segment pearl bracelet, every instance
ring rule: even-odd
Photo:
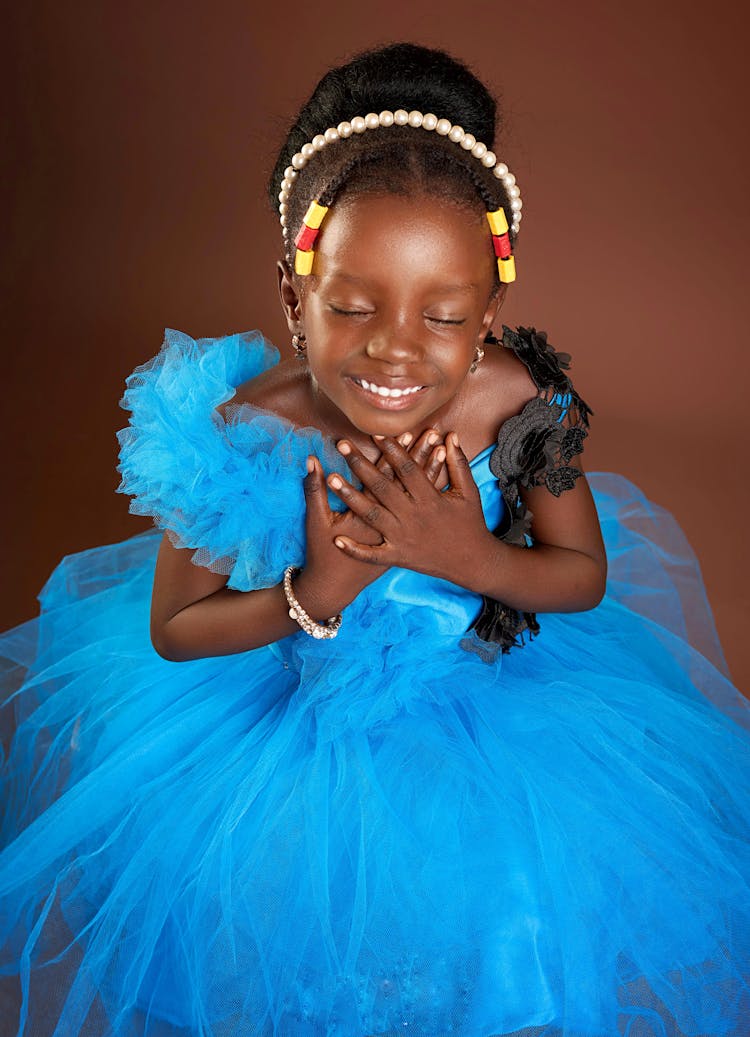
[[[342,617],[340,613],[320,624],[313,620],[300,604],[292,589],[292,578],[301,571],[298,567],[290,566],[285,571],[283,581],[283,588],[289,607],[289,616],[296,621],[304,632],[316,639],[330,639],[335,638],[342,623]]]

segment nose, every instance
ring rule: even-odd
[[[382,326],[374,330],[366,346],[366,352],[369,357],[391,364],[408,363],[421,359],[422,349],[418,339],[407,328],[399,326],[386,327]]]

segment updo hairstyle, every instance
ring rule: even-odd
[[[494,150],[497,104],[486,88],[465,65],[443,52],[410,43],[399,43],[362,53],[348,63],[325,73],[291,127],[268,184],[270,203],[276,212],[279,192],[285,169],[303,145],[328,128],[366,113],[400,109],[429,112],[458,125]],[[478,211],[492,211],[502,207],[511,223],[510,199],[502,182],[471,155],[446,138],[410,126],[393,126],[351,136],[317,152],[295,179],[286,211],[287,260],[292,263],[294,238],[313,199],[328,207],[339,197],[368,193],[407,194],[423,191]],[[510,238],[512,245],[516,236],[511,229]]]

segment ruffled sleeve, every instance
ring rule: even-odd
[[[305,551],[303,482],[308,454],[318,455],[326,471],[348,471],[342,457],[317,429],[299,429],[286,420],[248,404],[228,407],[226,421],[215,409],[233,398],[237,386],[279,363],[279,353],[258,331],[197,340],[169,329],[160,353],[129,376],[121,407],[131,412],[129,427],[119,432],[121,481],[118,491],[132,496],[131,513],[151,516],[156,526],[166,531],[174,546],[194,549],[193,562],[229,577],[228,586],[237,590],[250,590],[280,582],[285,566],[303,564]],[[344,507],[335,497],[331,506]]]
[[[532,328],[519,327],[515,330],[503,325],[502,346],[514,352],[527,368],[537,388],[537,394],[528,401],[519,414],[506,420],[499,431],[497,444],[490,457],[490,469],[497,479],[506,504],[505,522],[494,534],[506,542],[522,546],[532,546],[530,532],[533,516],[521,498],[520,489],[545,486],[555,497],[572,488],[583,471],[571,463],[582,451],[593,411],[576,391],[569,377],[570,355],[557,351],[548,343],[546,333]],[[541,630],[535,613],[519,611],[493,599],[486,598],[473,629],[480,642],[496,646],[504,652],[523,644],[525,633],[531,639]]]

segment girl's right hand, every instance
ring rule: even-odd
[[[347,556],[333,543],[337,535],[349,536],[361,543],[376,545],[382,542],[380,536],[362,519],[349,510],[342,512],[334,511],[329,507],[325,477],[318,459],[311,455],[308,461],[309,471],[305,479],[307,555],[304,568],[294,580],[295,594],[303,607],[314,620],[322,621],[338,613],[355,599],[359,593],[385,571],[385,567],[360,561]],[[422,467],[431,482],[436,483],[443,467],[442,455],[438,453],[443,446],[442,439],[434,429],[427,429],[411,444],[405,443],[417,464]],[[383,456],[375,463],[386,479],[393,479],[393,471]]]

